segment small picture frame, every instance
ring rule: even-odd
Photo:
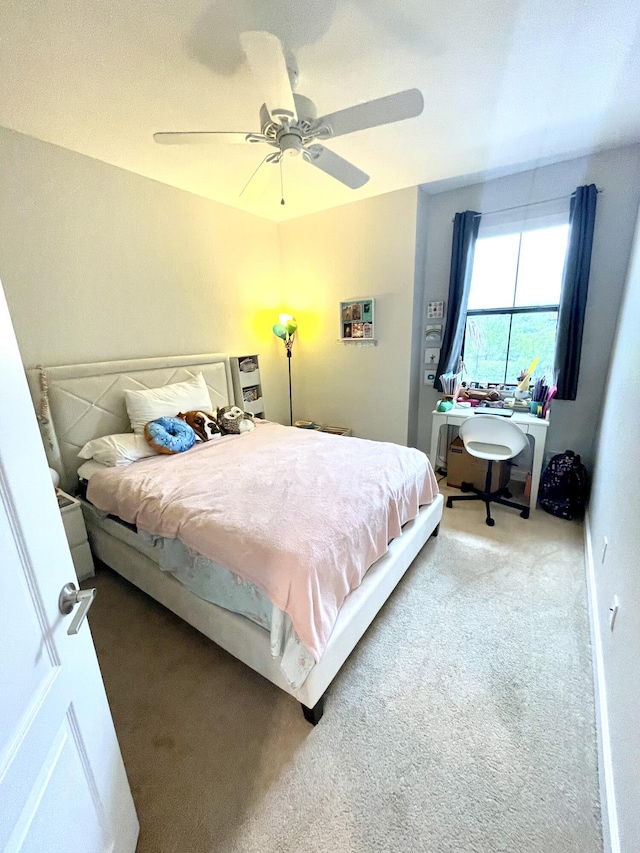
[[[363,341],[375,339],[374,299],[369,298],[353,299],[340,302],[340,341]]]
[[[441,346],[442,338],[442,324],[438,324],[428,323],[425,329],[425,346],[438,348]]]
[[[425,365],[429,366],[434,370],[439,361],[440,353],[440,349],[432,347],[426,347],[424,353],[424,361]]]

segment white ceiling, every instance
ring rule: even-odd
[[[640,141],[640,4],[633,0],[277,0],[14,0],[3,0],[0,15],[0,124],[4,126],[180,188],[279,221],[408,186],[499,169],[520,168],[594,149]],[[298,91],[314,99],[320,115],[409,87],[419,87],[426,98],[421,117],[339,138],[327,145],[372,176],[364,187],[354,192],[296,157],[284,162],[286,206],[281,206],[278,166],[272,166],[266,191],[257,198],[239,198],[239,192],[264,155],[262,146],[158,146],[151,137],[157,130],[259,130],[260,84],[250,75],[237,34],[252,29],[273,31],[296,56],[300,72]]]

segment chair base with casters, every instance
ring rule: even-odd
[[[488,465],[484,491],[468,483],[461,483],[461,490],[472,494],[448,497],[446,504],[451,509],[454,501],[483,501],[486,506],[486,524],[493,527],[496,521],[491,517],[490,504],[495,503],[519,510],[522,518],[527,519],[530,513],[530,508],[509,500],[511,494],[505,487],[495,491],[491,491],[493,461],[507,461],[518,454],[527,445],[527,439],[517,426],[509,422],[490,415],[475,415],[462,423],[460,430],[460,436],[468,453],[478,458],[487,460]]]
[[[451,510],[454,501],[475,501],[480,500],[484,502],[486,506],[486,524],[489,526],[495,526],[495,520],[491,517],[490,504],[495,503],[512,508],[520,510],[521,517],[525,519],[529,518],[530,509],[507,499],[512,496],[508,489],[505,487],[493,492],[491,490],[492,470],[493,460],[489,460],[488,465],[487,477],[484,490],[479,489],[470,483],[461,482],[461,491],[474,493],[457,496],[451,496],[447,498],[446,506]]]

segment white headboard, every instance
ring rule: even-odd
[[[77,453],[86,442],[94,438],[110,434],[130,432],[131,428],[125,405],[124,390],[158,387],[192,378],[201,372],[208,387],[213,407],[223,406],[235,402],[228,355],[222,353],[142,359],[46,367],[27,370],[27,377],[39,420],[49,464],[60,474],[62,488],[72,491],[77,487],[77,470],[82,461],[77,458]]]

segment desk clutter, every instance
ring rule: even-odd
[[[528,401],[519,400],[512,396],[513,389],[479,389],[460,386],[455,396],[444,395],[436,407],[438,412],[446,412],[452,409],[454,405],[471,409],[474,413],[495,414],[509,417],[515,413],[532,414],[544,418],[543,412],[548,411],[548,406],[537,402],[533,404]]]
[[[538,361],[534,360],[528,370],[521,370],[516,386],[499,386],[479,387],[478,383],[464,381],[462,368],[458,373],[449,373],[439,376],[444,395],[437,405],[437,412],[448,412],[455,404],[474,408],[474,413],[497,414],[508,417],[517,412],[534,415],[540,418],[546,418],[551,401],[556,394],[557,388],[555,384],[547,385],[545,376],[540,377],[531,385],[532,374]]]

